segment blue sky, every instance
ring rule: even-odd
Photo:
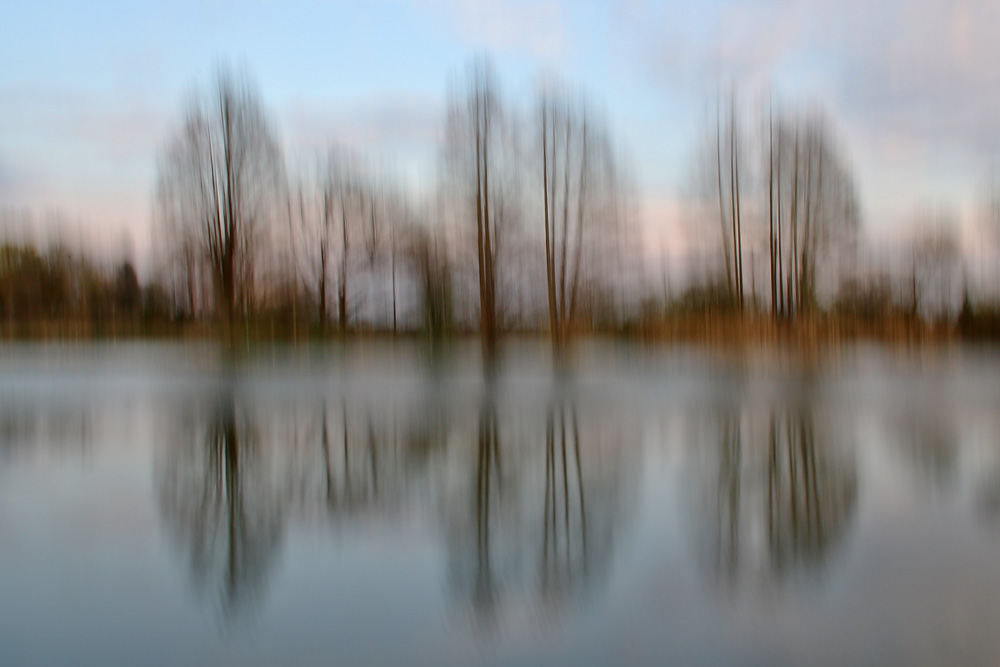
[[[702,121],[714,94],[736,78],[750,97],[772,89],[789,102],[822,104],[831,116],[857,176],[866,224],[874,237],[895,235],[920,205],[954,206],[968,231],[977,222],[978,200],[1000,142],[1000,49],[994,36],[1000,26],[1000,4],[986,1],[889,0],[875,4],[861,0],[765,0],[576,2],[505,0],[376,0],[371,2],[182,0],[175,2],[9,2],[0,33],[0,207],[28,208],[41,214],[58,209],[94,234],[115,241],[126,229],[140,255],[150,247],[151,194],[157,151],[180,121],[186,98],[197,85],[206,85],[219,59],[247,65],[291,155],[305,154],[329,142],[347,143],[396,163],[412,182],[418,172],[432,176],[449,79],[460,75],[473,55],[490,52],[512,99],[526,101],[544,73],[583,89],[604,109],[614,133],[633,161],[645,227],[663,241],[683,246],[682,202]]]

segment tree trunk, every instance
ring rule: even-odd
[[[546,268],[546,276],[550,329],[550,334],[554,348],[557,352],[561,345],[559,337],[558,322],[556,306],[553,243],[554,239],[551,231],[549,192],[548,124],[548,110],[543,102],[542,113],[543,185]]]

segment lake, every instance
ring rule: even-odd
[[[891,350],[855,345],[812,357],[767,352],[739,353],[594,342],[581,344],[571,369],[554,374],[545,342],[511,342],[487,382],[477,345],[462,343],[431,359],[419,344],[365,342],[344,346],[259,349],[233,362],[208,344],[6,345],[0,350],[0,665],[387,664],[427,665],[750,664],[996,664],[1000,650],[1000,356],[984,349]]]

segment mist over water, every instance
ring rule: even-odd
[[[546,343],[510,343],[492,381],[484,380],[478,346],[470,343],[432,362],[418,345],[368,342],[346,347],[266,349],[233,363],[207,345],[78,345],[7,348],[0,363],[0,663],[13,664],[401,663],[448,664],[762,663],[986,663],[997,650],[1000,460],[996,355],[967,349],[922,356],[855,346],[814,364],[596,343],[580,347],[572,370],[553,374]]]

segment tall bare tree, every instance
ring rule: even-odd
[[[160,157],[156,193],[156,209],[162,224],[174,232],[171,237],[192,240],[211,269],[216,305],[228,326],[252,304],[254,271],[259,239],[263,226],[274,217],[281,174],[281,156],[270,122],[254,88],[244,74],[222,67],[217,73],[215,85],[209,94],[197,94],[189,106],[184,123]]]
[[[798,317],[812,308],[816,298],[817,269],[826,254],[835,247],[853,239],[859,225],[859,213],[854,181],[822,114],[813,112],[804,115],[784,114],[769,117],[767,160],[768,164],[770,247],[773,310],[777,317]]]
[[[552,342],[557,351],[563,348],[576,319],[581,299],[581,282],[586,279],[584,267],[592,262],[600,232],[613,230],[617,225],[620,204],[619,177],[609,135],[604,125],[585,103],[562,94],[543,93],[538,104],[542,168],[541,174],[548,311]]]
[[[446,152],[453,179],[457,184],[461,207],[475,224],[479,293],[480,328],[485,352],[490,355],[495,349],[499,325],[499,267],[501,230],[511,219],[513,206],[503,176],[504,170],[512,167],[505,143],[506,114],[502,104],[494,71],[488,60],[479,60],[470,68],[465,91],[452,97],[449,105]]]
[[[287,204],[290,229],[293,262],[298,262],[301,253],[305,279],[310,286],[316,309],[315,314],[321,335],[325,335],[329,319],[328,308],[332,265],[336,241],[332,220],[331,202],[318,175],[305,176],[289,187]]]
[[[706,136],[702,157],[705,161],[701,166],[707,170],[701,176],[707,179],[704,184],[708,186],[707,197],[717,203],[720,228],[720,239],[724,264],[725,286],[729,301],[742,309],[744,298],[743,244],[740,162],[741,149],[745,143],[739,119],[735,88],[730,94],[728,104],[721,96],[717,102],[714,136]]]

